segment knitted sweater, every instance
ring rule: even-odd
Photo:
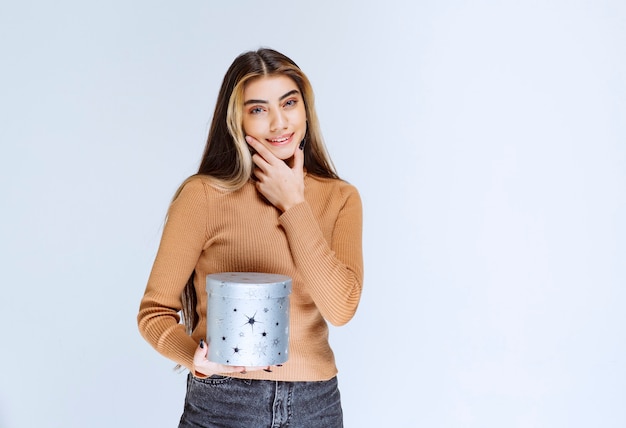
[[[206,275],[219,272],[258,272],[280,274],[291,277],[289,360],[269,373],[263,371],[229,374],[234,377],[294,381],[314,381],[331,379],[337,372],[333,353],[329,345],[327,321],[335,325],[343,325],[353,317],[360,299],[363,278],[362,241],[362,203],[356,188],[344,181],[317,177],[305,174],[305,201],[282,213],[260,195],[251,181],[235,192],[221,191],[212,186],[206,177],[195,177],[188,181],[170,207],[162,238],[139,310],[138,325],[142,336],[161,354],[194,372],[193,356],[200,340],[206,337]],[[190,337],[180,322],[181,292],[194,269],[199,323]]]

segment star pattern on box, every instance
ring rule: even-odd
[[[261,366],[280,364],[284,363],[288,355],[289,337],[289,294],[291,290],[291,280],[285,276],[248,273],[227,273],[207,276],[207,340],[210,344],[209,349],[209,360],[228,365]],[[211,338],[217,338],[211,342]]]

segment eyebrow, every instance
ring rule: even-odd
[[[266,100],[255,99],[251,99],[244,102],[244,105],[255,104],[267,104],[270,102]],[[296,89],[294,89],[281,96],[278,101],[281,101],[290,96],[297,94],[300,92]]]

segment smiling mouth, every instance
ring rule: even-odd
[[[280,137],[270,139],[266,139],[270,144],[275,145],[283,145],[288,143],[292,140],[293,134],[292,132],[292,134],[280,136]]]

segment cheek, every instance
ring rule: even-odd
[[[259,130],[259,128],[258,123],[255,123],[255,121],[249,120],[243,120],[242,125],[244,132],[247,135],[256,136],[253,134],[258,134]]]
[[[299,129],[300,128],[306,126],[307,121],[306,118],[306,114],[304,110],[302,111],[294,112],[294,114],[292,118],[292,123],[298,124]]]
[[[245,117],[242,120],[242,126],[244,130],[250,129],[251,128],[251,124],[249,119]]]

